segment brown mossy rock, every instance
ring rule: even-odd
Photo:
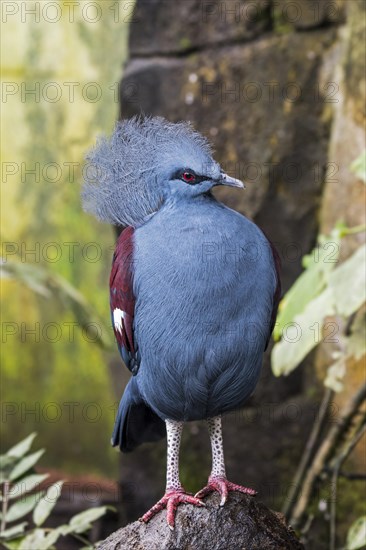
[[[309,30],[315,28],[325,27],[334,24],[344,23],[346,4],[345,0],[333,0],[330,2],[323,0],[276,0],[273,11],[275,23],[282,23],[287,24],[297,30]]]
[[[234,550],[300,550],[304,548],[291,528],[287,526],[282,515],[273,512],[254,498],[238,493],[231,493],[225,506],[219,507],[219,496],[215,494],[205,499],[206,508],[197,508],[191,505],[181,505],[177,511],[175,531],[171,531],[166,522],[166,511],[161,512],[147,524],[137,521],[115,532],[98,546],[98,550]]]
[[[131,22],[130,39],[130,52],[132,57],[147,55],[179,54],[209,46],[234,42],[252,40],[270,28],[271,22],[271,11],[270,0],[223,0],[211,2],[204,0],[185,0],[181,2],[176,2],[169,0],[138,0]]]
[[[321,222],[321,230],[323,234],[329,234],[338,221],[342,220],[347,226],[352,227],[365,224],[365,185],[361,178],[353,172],[351,167],[353,163],[361,154],[365,148],[364,131],[366,116],[365,102],[366,80],[365,76],[366,66],[363,44],[366,36],[366,3],[361,0],[353,0],[348,7],[348,17],[347,26],[341,35],[338,47],[338,58],[333,73],[330,77],[338,85],[337,102],[333,104],[333,122],[329,150],[329,172],[322,201]],[[342,259],[350,255],[365,239],[362,231],[342,241]],[[333,178],[331,172],[333,168],[334,173]]]

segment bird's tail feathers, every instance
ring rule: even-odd
[[[165,423],[143,400],[137,385],[135,376],[133,376],[127,385],[121,400],[117,414],[111,441],[113,447],[118,446],[122,452],[128,452],[132,451],[139,445],[145,442],[154,442],[166,436],[166,430]]]

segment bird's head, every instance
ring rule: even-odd
[[[209,143],[186,122],[172,123],[162,118],[135,118],[117,123],[115,130],[110,138],[102,138],[87,156],[88,163],[85,168],[85,182],[82,195],[85,210],[91,212],[101,220],[118,225],[139,225],[158,210],[168,199],[178,200],[198,196],[209,192],[214,186],[225,185],[241,188],[245,187],[242,182],[225,174],[218,163],[214,161]]]

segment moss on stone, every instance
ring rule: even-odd
[[[188,37],[184,37],[180,39],[179,44],[179,45],[182,50],[186,50],[192,47],[192,43],[190,39]]]
[[[282,6],[276,3],[273,8],[273,29],[274,33],[280,35],[289,33],[293,31],[293,26],[285,18],[283,12]]]

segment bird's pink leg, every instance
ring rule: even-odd
[[[179,475],[179,452],[183,422],[166,420],[167,436],[167,479],[165,495],[149,510],[140,519],[140,521],[147,522],[155,515],[166,507],[167,511],[167,522],[171,530],[174,529],[176,511],[179,504],[192,504],[198,506],[204,506],[204,503],[192,495],[186,493],[180,482]]]
[[[229,491],[236,491],[254,496],[256,492],[255,490],[235,484],[227,480],[224,459],[221,419],[222,418],[218,416],[207,420],[211,442],[212,452],[212,470],[208,480],[208,484],[202,489],[196,493],[195,497],[200,499],[212,492],[217,491],[221,496],[220,507],[225,504]]]

